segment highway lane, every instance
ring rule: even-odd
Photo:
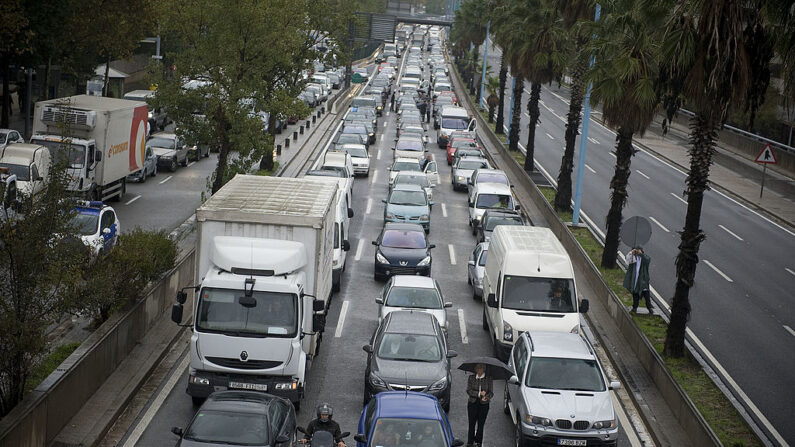
[[[795,402],[782,397],[781,390],[795,390],[795,375],[783,373],[795,369],[795,336],[789,330],[795,322],[792,287],[795,283],[792,254],[795,249],[795,235],[715,190],[705,193],[701,227],[707,236],[701,247],[696,283],[690,292],[692,311],[689,327],[789,443],[795,441],[795,426],[789,423],[790,416],[795,413]],[[675,257],[686,210],[683,194],[685,174],[644,150],[633,156],[628,202],[624,210],[625,218],[636,215],[652,218],[653,235],[645,249],[652,258],[651,279],[659,298],[669,303],[675,288]],[[582,209],[601,231],[605,231],[605,220],[610,198],[609,183],[614,171],[614,134],[592,119],[589,131],[589,141],[582,202]],[[563,150],[568,90],[546,85],[542,90],[541,121],[536,133],[535,156],[537,163],[555,179],[558,173]],[[490,45],[488,62],[495,74],[499,67],[499,49]],[[520,141],[524,146],[529,118],[523,109]],[[525,108],[530,89],[527,83],[521,107]],[[575,179],[579,147],[579,137],[575,159]],[[510,99],[509,93],[506,98],[506,110]],[[622,252],[630,248],[622,244]]]
[[[306,425],[314,415],[314,407],[321,402],[330,402],[335,408],[335,418],[345,431],[356,432],[362,401],[366,355],[361,349],[369,340],[377,325],[377,306],[374,301],[384,284],[373,280],[374,248],[371,243],[383,226],[383,205],[380,200],[386,196],[388,173],[386,169],[391,163],[395,128],[395,113],[386,113],[378,122],[383,135],[371,148],[371,172],[369,178],[357,178],[354,187],[354,215],[349,236],[351,246],[340,292],[334,296],[319,357],[314,360],[307,379],[306,395],[298,416],[300,425]],[[433,277],[440,282],[446,300],[455,303],[448,311],[450,348],[460,353],[453,361],[454,368],[468,357],[491,354],[492,348],[488,333],[482,330],[482,303],[472,299],[471,289],[466,282],[466,263],[475,241],[468,228],[465,193],[452,191],[450,169],[440,169],[440,186],[434,191],[435,205],[432,211],[430,241],[438,246],[433,253]],[[143,432],[136,445],[164,445],[177,439],[169,432],[172,426],[185,426],[196,411],[184,389],[187,379],[186,364],[180,362],[168,377],[175,377],[176,385],[170,390],[161,390],[163,402],[150,419],[141,423]],[[503,384],[499,381],[486,424],[486,447],[512,445],[513,427],[510,418],[501,412]],[[453,373],[453,388],[450,417],[455,436],[466,438],[466,397],[462,388],[467,376],[456,369]],[[428,150],[439,159],[445,155],[432,141]],[[631,445],[623,427],[619,446]],[[343,318],[341,310],[344,306],[347,310]],[[351,437],[347,445],[354,445]]]

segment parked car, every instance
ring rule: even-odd
[[[425,443],[433,447],[459,447],[464,445],[463,441],[454,438],[447,415],[440,407],[438,400],[431,395],[410,391],[389,391],[380,393],[368,402],[361,414],[358,426],[358,433],[354,437],[357,447],[364,447],[388,445],[387,440],[399,438],[401,442],[410,442],[420,434],[436,440],[431,443]]]
[[[385,316],[374,333],[369,344],[362,347],[367,354],[367,366],[365,372],[363,402],[368,403],[374,395],[384,391],[406,390],[423,392],[435,396],[445,411],[449,411],[451,387],[450,364],[449,359],[458,356],[456,352],[448,349],[445,333],[434,316],[425,312],[397,310]]]
[[[379,323],[390,313],[397,310],[415,310],[429,313],[435,317],[443,330],[447,331],[447,319],[446,308],[452,307],[452,302],[445,302],[439,283],[435,280],[428,277],[412,275],[396,275],[389,279],[383,289],[381,295],[374,300],[379,306],[379,312],[378,319]]]
[[[149,133],[165,129],[169,122],[165,108],[155,108],[148,104],[147,103],[148,113]],[[155,96],[156,92],[155,90],[135,90],[124,94],[123,99],[136,101],[147,102],[147,99]]]
[[[152,135],[146,144],[147,148],[151,147],[157,159],[157,165],[168,169],[172,172],[176,171],[179,164],[183,166],[187,166],[189,148],[183,139],[175,134],[170,132],[159,132]]]
[[[620,389],[620,382],[609,382],[591,344],[579,334],[568,333],[531,331],[522,333],[518,338],[511,352],[508,364],[515,374],[507,381],[503,406],[505,413],[510,415],[518,427],[515,431],[516,445],[534,444],[579,446],[586,445],[615,446],[618,438],[617,420],[609,390]]]
[[[425,231],[419,224],[411,223],[385,223],[384,227],[376,240],[372,241],[376,248],[374,259],[374,280],[382,280],[396,274],[405,274],[430,276],[432,264],[431,250],[436,246],[429,243]]]
[[[74,208],[75,214],[72,218],[71,223],[77,232],[77,236],[88,249],[92,257],[100,256],[108,252],[117,244],[120,233],[120,223],[114,209],[100,201],[82,201]]]
[[[211,394],[198,410],[186,428],[173,427],[171,432],[180,437],[177,447],[191,447],[229,445],[241,445],[261,447],[293,446],[297,445],[295,410],[289,400],[260,392],[240,390],[238,391],[221,391]]]
[[[488,242],[482,242],[476,245],[468,260],[468,268],[467,272],[468,276],[468,284],[472,285],[473,293],[473,299],[477,300],[483,298],[483,277],[486,263],[489,244]]]
[[[128,176],[128,180],[134,180],[142,183],[145,182],[148,177],[153,177],[157,175],[158,168],[157,167],[157,158],[154,153],[152,147],[147,146],[145,152],[144,163],[142,169]]]

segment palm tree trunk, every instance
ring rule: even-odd
[[[628,198],[627,186],[630,173],[631,158],[633,154],[632,142],[633,132],[626,130],[622,127],[617,130],[616,161],[614,175],[610,184],[612,190],[611,197],[611,206],[606,218],[607,229],[604,249],[601,262],[601,266],[605,268],[615,268],[616,260],[619,242],[619,234],[623,220],[622,212]]]
[[[495,134],[504,134],[504,105],[505,93],[507,78],[507,67],[505,63],[505,58],[504,53],[501,56],[499,75],[499,101],[495,129]]]
[[[670,321],[666,334],[664,354],[673,357],[682,357],[685,352],[685,340],[686,324],[690,314],[689,291],[694,283],[700,243],[706,238],[700,228],[700,222],[704,193],[708,186],[708,178],[715,146],[717,121],[698,113],[691,122],[690,153],[690,172],[686,180],[687,186],[687,199],[688,203],[684,228],[680,237],[679,252],[675,262],[677,278],[674,296],[672,300]]]
[[[518,78],[513,93],[513,97],[514,107],[511,119],[511,126],[509,136],[509,150],[516,151],[518,150],[520,128],[521,102],[523,91],[523,80]]]
[[[557,211],[566,211],[570,209],[572,197],[572,182],[573,160],[575,146],[579,128],[581,123],[581,118],[580,114],[582,110],[583,100],[583,80],[585,72],[587,68],[587,60],[582,56],[574,66],[573,74],[573,81],[570,92],[570,106],[568,111],[565,138],[565,147],[557,180],[558,186],[554,206]]]
[[[493,123],[494,122],[494,118],[495,106],[491,105],[489,105],[488,112],[488,121],[489,123]]]
[[[538,105],[540,99],[541,83],[533,82],[531,86],[530,99],[527,104],[528,113],[530,122],[528,128],[528,137],[526,147],[526,154],[524,167],[525,171],[530,172],[534,171],[534,145],[535,133],[538,122],[539,121],[540,113]]]

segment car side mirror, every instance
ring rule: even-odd
[[[451,447],[459,447],[464,445],[464,441],[460,439],[454,439],[453,444],[452,442]]]
[[[354,436],[354,440],[360,443],[364,443],[365,444],[367,443],[367,439],[364,434],[357,434]]]
[[[284,444],[288,442],[289,442],[289,438],[287,435],[283,434],[280,434],[276,437],[275,442],[278,444]]]
[[[348,208],[348,218],[353,218],[354,216],[354,212],[352,208]]]
[[[475,261],[473,260],[469,260],[468,263],[468,265],[473,266],[475,265]]]
[[[609,385],[609,389],[614,390],[619,390],[621,387],[621,383],[617,381],[611,381]]]
[[[376,245],[378,245],[377,241],[371,241],[372,245],[378,246]]]
[[[490,293],[487,298],[487,305],[494,308],[498,307],[497,304],[496,296],[494,293]]]
[[[458,354],[456,351],[452,350],[448,350],[447,354],[446,355],[447,358],[453,358],[458,356]]]
[[[381,199],[382,203],[387,203],[387,200],[385,199]]]
[[[175,426],[171,428],[171,432],[176,435],[181,436],[183,435],[183,429]]]
[[[42,181],[44,180],[42,176],[39,176],[35,178],[34,181]]]
[[[515,205],[514,209],[517,211],[520,211],[520,205]]]
[[[380,305],[384,304],[384,301],[382,297],[378,297],[376,298],[375,299],[375,303]]]
[[[431,249],[437,248],[436,247],[436,245],[434,244],[430,244],[428,248]]]
[[[453,304],[452,302],[445,302],[444,304],[444,308],[452,308]]]
[[[372,354],[373,352],[373,347],[370,345],[364,345],[362,348],[363,350],[369,354]]]
[[[587,313],[589,310],[589,300],[587,299],[583,299],[582,301],[581,299],[579,310],[580,313]]]
[[[508,383],[514,385],[519,385],[519,381],[517,376],[515,375],[513,375],[508,379]]]
[[[172,321],[178,324],[181,324],[183,315],[183,304],[181,303],[176,303],[172,305],[172,309],[171,316]]]
[[[102,231],[102,233],[103,235],[107,235],[111,233],[111,232],[110,228],[105,228]]]

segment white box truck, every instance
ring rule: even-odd
[[[526,226],[503,226],[496,226],[490,242],[483,281],[483,292],[486,299],[484,306],[484,328],[490,331],[497,356],[506,361],[514,343],[523,331],[550,331],[580,333],[580,313],[586,313],[589,306],[587,298],[578,304],[573,267],[570,258],[560,242],[549,228]]]
[[[148,110],[146,104],[138,101],[83,95],[37,102],[35,108],[32,137],[30,143],[42,145],[49,149],[54,163],[65,161],[71,179],[68,190],[89,200],[102,201],[115,197],[121,199],[126,189],[126,177],[140,170],[144,166],[145,143],[148,132]]]
[[[263,391],[288,398],[298,407],[303,394],[308,361],[316,354],[320,342],[332,287],[333,232],[337,189],[335,184],[301,179],[237,175],[201,206],[196,212],[198,231],[195,286],[189,287],[198,292],[194,297],[189,377],[186,391],[198,403],[214,391],[224,389],[242,389]],[[182,322],[182,304],[188,298],[184,292],[179,292],[171,320]]]

